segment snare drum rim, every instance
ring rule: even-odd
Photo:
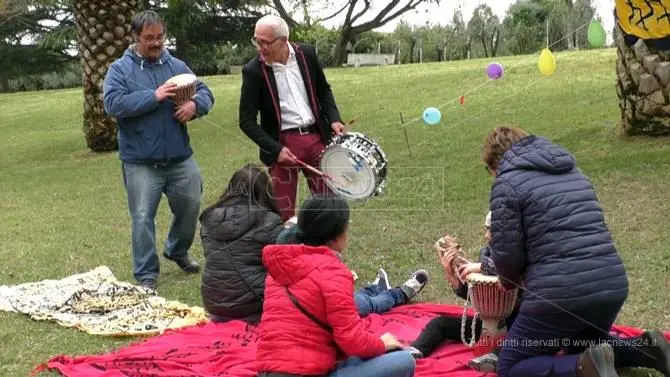
[[[379,145],[367,136],[359,132],[349,132],[344,134],[335,136],[320,154],[320,167],[322,171],[326,172],[325,162],[328,156],[335,147],[339,147],[343,149],[347,152],[353,152],[367,163],[368,167],[366,170],[372,169],[375,183],[372,190],[367,190],[365,195],[340,195],[355,200],[362,200],[382,193],[386,183],[387,175],[387,168],[388,161],[385,154]],[[371,153],[366,153],[357,145],[356,141],[362,141],[370,147],[369,152]],[[336,192],[338,188],[332,184],[328,179],[325,183]],[[383,160],[379,161],[375,154],[379,154]]]
[[[375,170],[377,178],[377,187],[381,187],[385,186],[386,181],[388,172],[387,173],[388,159],[385,153],[379,144],[367,136],[359,132],[350,132],[341,136],[351,135],[355,138],[361,139],[370,145],[372,151],[369,155],[363,156],[370,165],[375,167]],[[379,155],[380,159],[375,158],[376,162],[371,160],[371,156],[375,156],[375,153]]]
[[[373,195],[378,186],[378,178],[376,173],[373,168],[372,174],[374,182],[374,184],[369,188],[365,190],[363,194],[352,195],[341,192],[335,184],[329,180],[325,180],[325,183],[335,192],[339,195],[346,198],[353,200],[359,200],[364,199]],[[322,154],[320,161],[320,167],[323,172],[328,172],[327,168],[324,164],[328,158],[328,156],[334,153],[340,149],[344,151],[344,153],[353,152],[359,152],[351,149],[344,148],[340,145],[329,146],[331,147]],[[368,173],[370,170],[368,166],[364,166],[365,169]],[[355,153],[360,157],[361,157],[359,153]],[[366,161],[367,163],[367,158],[363,157]]]

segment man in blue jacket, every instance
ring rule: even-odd
[[[188,251],[194,239],[202,192],[202,180],[198,164],[194,158],[186,123],[209,113],[215,99],[204,83],[198,81],[195,96],[189,101],[177,107],[171,99],[175,94],[176,86],[165,82],[172,76],[192,72],[183,61],[171,56],[164,47],[165,35],[165,25],[159,15],[152,11],[144,11],[134,17],[131,25],[136,42],[127,49],[122,57],[111,64],[103,84],[105,112],[117,119],[118,125],[119,158],[122,162],[123,181],[128,195],[129,212],[132,218],[132,244],[134,276],[142,286],[154,289],[159,275],[159,262],[155,242],[155,217],[162,194],[166,195],[173,217],[163,255],[188,273],[199,273],[200,266],[188,256]]]

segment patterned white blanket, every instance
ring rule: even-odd
[[[176,301],[169,301],[157,295],[155,291],[125,282],[118,281],[109,268],[105,266],[100,266],[88,272],[71,276],[60,280],[46,280],[11,286],[0,286],[0,310],[25,314],[35,320],[47,320],[54,321],[63,326],[77,328],[89,334],[117,336],[140,335],[156,335],[168,330],[197,324],[209,320],[201,307],[192,307]]]

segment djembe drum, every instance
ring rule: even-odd
[[[468,286],[468,299],[465,307],[470,301],[476,313],[472,323],[472,335],[475,331],[475,323],[478,316],[482,322],[482,330],[479,339],[475,344],[474,335],[468,344],[464,339],[465,321],[465,310],[462,324],[462,341],[470,348],[474,347],[473,352],[475,356],[480,356],[492,352],[504,338],[507,332],[507,329],[504,321],[513,311],[516,303],[518,288],[507,290],[501,290],[498,286],[499,277],[495,276],[485,275],[478,273],[471,273],[466,278]]]
[[[177,88],[175,92],[175,96],[170,99],[177,105],[180,105],[190,100],[194,97],[196,93],[196,89],[197,77],[192,74],[179,74],[168,79],[166,83],[173,83],[177,85]]]

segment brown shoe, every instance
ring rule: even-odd
[[[619,377],[614,366],[614,352],[611,346],[607,343],[589,347],[579,357],[577,367],[577,377]]]

